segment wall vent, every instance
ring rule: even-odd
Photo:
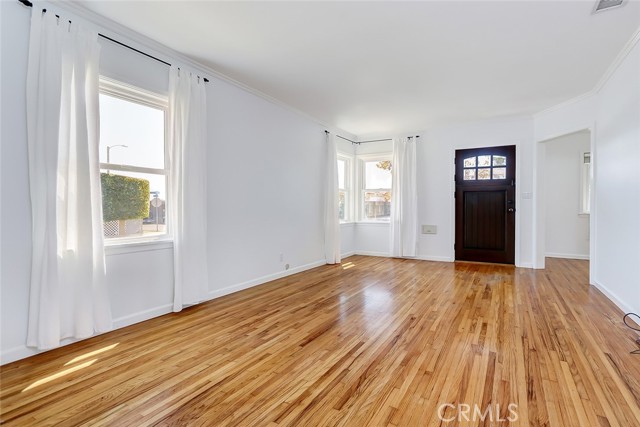
[[[595,13],[621,6],[623,4],[624,0],[598,0],[596,7],[594,11]]]

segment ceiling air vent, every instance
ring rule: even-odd
[[[594,12],[599,12],[613,8],[618,7],[622,5],[624,0],[599,0],[596,5],[596,7]]]

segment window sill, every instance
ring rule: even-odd
[[[353,221],[343,221],[345,222],[340,222],[340,225],[343,226],[354,226],[352,225],[357,224]]]
[[[131,253],[153,251],[158,250],[173,249],[173,241],[169,239],[160,239],[148,240],[140,239],[140,240],[116,242],[111,242],[105,243],[105,255],[107,256]]]
[[[390,221],[359,221],[354,224],[367,226],[382,227],[386,227],[390,226]]]

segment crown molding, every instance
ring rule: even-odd
[[[583,101],[598,94],[605,85],[628,56],[636,45],[640,40],[640,27],[639,27],[621,50],[594,87],[589,91],[578,96],[554,105],[533,114],[534,118],[536,118],[543,115],[566,107],[573,104]]]
[[[46,1],[36,3],[40,5],[50,4],[52,7],[66,10],[99,27],[99,31],[110,37],[119,39],[136,48],[152,54],[169,62],[178,62],[215,78],[233,85],[249,93],[306,119],[334,133],[340,133],[354,140],[365,139],[373,135],[377,136],[381,135],[377,133],[362,135],[356,135],[334,126],[330,126],[323,121],[274,97],[234,79],[212,68],[198,62],[152,39],[134,31],[110,19],[89,10],[76,0],[60,0],[53,2]],[[640,28],[638,28],[593,88],[587,92],[534,113],[530,116],[534,118],[585,100],[597,94],[604,86],[628,56],[640,39]],[[417,135],[426,133],[423,131],[409,133]]]
[[[208,66],[193,60],[185,55],[131,29],[88,9],[78,1],[72,0],[34,2],[34,6],[46,7],[50,5],[54,9],[62,9],[94,25],[99,32],[173,64],[180,64],[191,68],[201,73],[232,85],[264,100],[310,121],[325,129],[329,130],[334,133],[346,134],[353,138],[357,136],[342,129],[329,125],[323,121],[276,98],[230,77]]]
[[[592,97],[597,93],[595,89],[591,89],[591,90],[587,92],[575,97],[559,103],[545,109],[537,112],[532,115],[535,120],[539,117],[551,112],[562,109],[569,106],[586,100]]]
[[[592,91],[594,93],[599,92],[613,75],[615,72],[629,55],[633,49],[640,39],[640,26],[634,33],[632,37],[628,41],[605,72]]]

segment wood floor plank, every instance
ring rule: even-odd
[[[549,259],[546,270],[527,270],[509,266],[469,263],[448,263],[355,256],[345,260],[349,267],[325,266],[278,280],[174,313],[0,367],[0,424],[10,426],[392,426],[640,427],[640,356],[634,355],[636,335],[622,324],[622,313],[596,289],[589,286],[587,261]]]

